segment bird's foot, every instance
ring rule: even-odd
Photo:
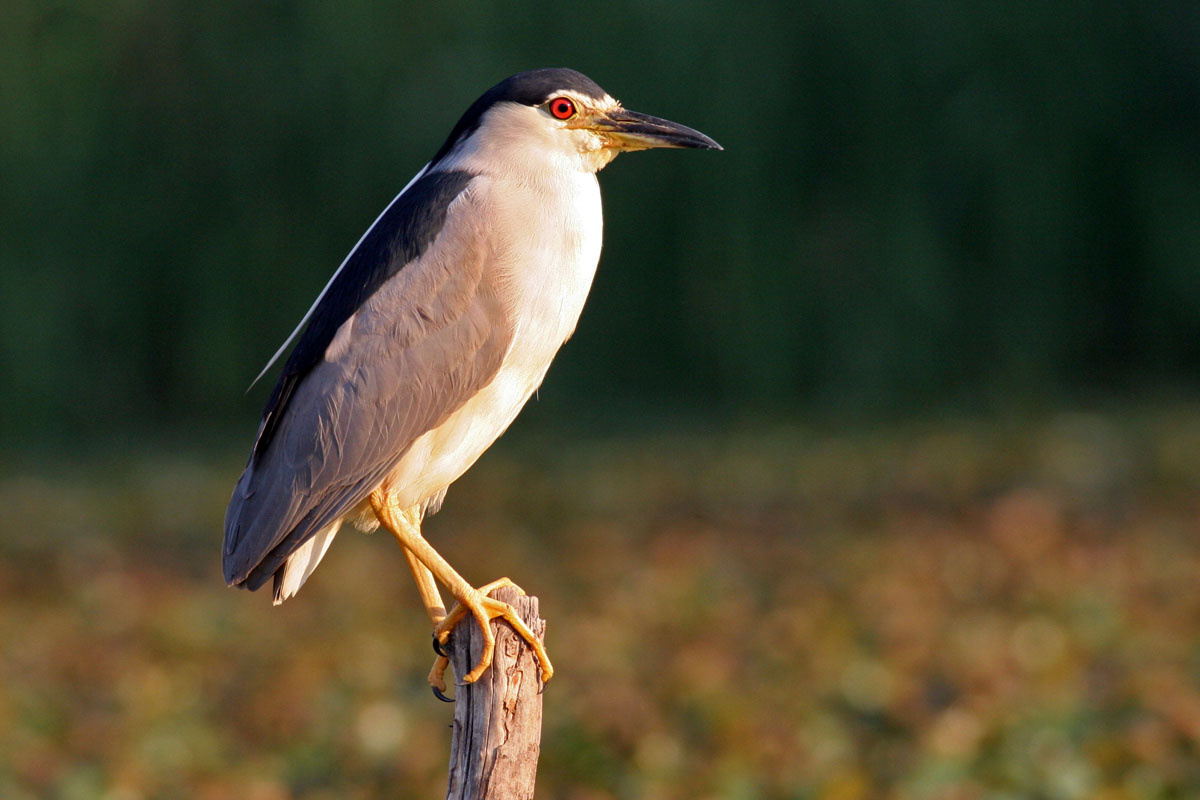
[[[490,626],[490,620],[502,617],[532,648],[541,668],[541,679],[544,683],[552,677],[553,669],[543,644],[521,619],[511,605],[487,596],[496,589],[511,586],[524,595],[523,590],[507,578],[501,578],[456,598],[458,602],[445,618],[434,629],[435,649],[445,650],[452,630],[469,613],[476,619],[484,637],[484,647],[479,662],[462,680],[467,683],[475,682],[492,663],[495,645],[495,637]],[[444,674],[449,660],[440,654],[429,676],[429,682],[437,690],[445,692]]]
[[[432,644],[437,657],[427,679],[430,684],[435,697],[444,702],[454,702],[454,699],[445,695],[446,687],[444,675],[449,663],[449,650],[444,647],[435,634],[432,640]],[[435,620],[435,625],[443,619],[444,615]]]

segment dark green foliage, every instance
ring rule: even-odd
[[[131,427],[253,420],[264,397],[240,392],[290,330],[364,228],[435,150],[466,105],[497,79],[523,68],[566,65],[581,69],[634,108],[692,124],[724,144],[725,153],[659,153],[623,157],[605,173],[608,242],[595,293],[578,335],[543,394],[548,413],[586,422],[617,409],[739,411],[827,408],[873,413],[930,406],[1195,385],[1200,348],[1200,28],[1193,3],[907,3],[611,4],[586,10],[571,4],[505,3],[486,9],[412,3],[63,3],[9,0],[0,32],[0,432],[11,438],[54,428],[75,435]]]

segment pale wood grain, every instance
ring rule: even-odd
[[[473,684],[457,683],[455,687],[455,709],[447,800],[526,800],[533,797],[540,746],[542,714],[542,684],[537,660],[529,646],[501,619],[491,623],[497,640],[492,666]],[[482,650],[483,638],[477,624],[469,617],[456,627],[450,645],[451,663],[456,676],[464,675],[472,669]],[[492,596],[511,604],[538,638],[544,640],[546,622],[539,617],[538,598],[522,595],[509,586],[493,591]]]

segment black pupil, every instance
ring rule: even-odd
[[[556,114],[560,116],[564,116],[570,113],[571,109],[571,106],[569,102],[565,100],[560,100],[555,102],[554,109]]]

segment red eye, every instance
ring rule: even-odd
[[[551,114],[556,118],[560,120],[565,120],[570,118],[575,115],[576,111],[575,104],[571,99],[564,97],[560,97],[551,101],[549,106]]]

